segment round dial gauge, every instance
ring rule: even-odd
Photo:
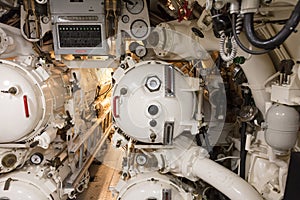
[[[128,11],[132,14],[139,14],[144,8],[144,0],[128,0],[126,3],[126,7]]]
[[[134,37],[138,38],[142,38],[146,36],[148,32],[148,26],[146,22],[142,20],[135,20],[131,25],[131,33]]]
[[[146,164],[147,162],[147,157],[145,155],[141,154],[137,156],[136,159],[137,164],[142,166]]]
[[[37,153],[33,154],[30,158],[30,160],[33,164],[38,165],[42,162],[44,157],[43,156],[41,153]]]
[[[147,50],[145,46],[139,45],[141,46],[137,46],[135,50],[136,55],[141,58],[145,56],[147,54]]]
[[[121,18],[123,23],[128,23],[130,19],[128,15],[123,15],[122,18]]]

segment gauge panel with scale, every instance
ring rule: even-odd
[[[144,0],[131,0],[128,2],[126,2],[126,7],[128,11],[132,14],[138,14],[142,12],[144,8]]]
[[[124,24],[125,22],[125,24],[129,22],[130,20],[129,16],[127,15],[123,15],[121,19]]]
[[[145,56],[147,54],[147,50],[145,46],[140,45],[136,47],[135,52],[136,55],[141,58]]]
[[[43,161],[44,157],[43,154],[39,153],[34,153],[36,154],[33,154],[30,158],[31,163],[36,164],[34,165],[38,165]]]
[[[145,38],[143,37],[147,36],[148,32],[148,28],[149,28],[147,24],[144,20],[138,19],[139,20],[135,20],[131,25],[130,30],[132,35],[137,38]]]

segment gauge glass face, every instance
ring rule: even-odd
[[[148,32],[148,26],[146,22],[142,20],[137,20],[133,22],[131,26],[131,33],[134,37],[138,38],[142,38],[146,36]]]
[[[32,160],[30,161],[34,164],[40,164],[42,161],[43,160],[42,155],[37,154],[33,154],[30,159]]]
[[[123,17],[122,15],[122,22],[124,23],[128,23],[130,19],[128,15],[124,15]]]
[[[128,11],[132,14],[139,14],[144,8],[144,0],[128,0],[130,1],[126,2],[126,7]]]
[[[140,57],[144,57],[146,55],[147,51],[145,47],[143,46],[138,46],[135,51],[137,56]]]

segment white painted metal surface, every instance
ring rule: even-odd
[[[46,110],[46,98],[42,90],[36,77],[29,71],[19,65],[15,63],[6,61],[2,61],[0,69],[0,73],[5,75],[0,77],[0,89],[1,91],[0,96],[1,100],[0,109],[1,109],[0,118],[2,124],[0,130],[1,133],[0,138],[0,143],[4,143],[11,142],[19,140],[23,138],[29,134],[40,128],[45,118],[45,112],[49,112],[49,110]],[[10,88],[14,88],[17,90],[15,94],[10,93],[6,93]]]
[[[164,139],[164,131],[166,123],[174,123],[173,132],[174,139],[184,131],[189,131],[194,135],[197,131],[197,121],[193,119],[196,107],[196,97],[194,93],[194,88],[192,88],[184,75],[175,68],[171,67],[168,63],[149,61],[151,62],[142,62],[124,71],[121,67],[115,72],[114,77],[117,83],[114,89],[112,98],[113,112],[116,124],[127,134],[138,141],[147,142],[162,143]],[[171,72],[166,72],[167,68]]]
[[[267,128],[265,132],[265,137],[266,141],[275,151],[283,153],[288,151],[295,146],[297,140],[299,127],[300,123],[299,122],[299,113],[292,107],[287,106],[279,104],[275,104],[268,110],[266,118]]]
[[[153,199],[162,200],[166,199],[185,200],[189,200],[193,198],[191,193],[186,192],[181,188],[176,185],[176,183],[166,176],[162,175],[158,173],[143,173],[145,174],[140,174],[126,182],[119,182],[116,187],[121,189],[117,198],[118,199],[120,198],[125,200],[140,199]]]

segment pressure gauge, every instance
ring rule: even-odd
[[[143,20],[137,19],[139,20],[135,20],[131,25],[131,32],[132,36],[136,37],[137,38],[142,38],[146,36],[148,32],[148,27],[147,23]]]
[[[36,154],[33,154],[30,158],[31,163],[36,164],[34,165],[39,165],[43,160],[44,157],[43,154],[39,153],[34,153]]]
[[[147,50],[145,46],[141,45],[140,45],[136,47],[135,52],[136,55],[141,58],[145,56],[147,54]]]
[[[138,154],[140,155],[137,155],[136,160],[137,164],[141,166],[145,165],[147,163],[147,159],[146,155],[142,154]]]
[[[123,23],[128,23],[130,19],[128,15],[123,15],[121,19]]]
[[[132,14],[139,14],[144,8],[144,0],[128,0],[126,3],[126,7],[128,11]]]

